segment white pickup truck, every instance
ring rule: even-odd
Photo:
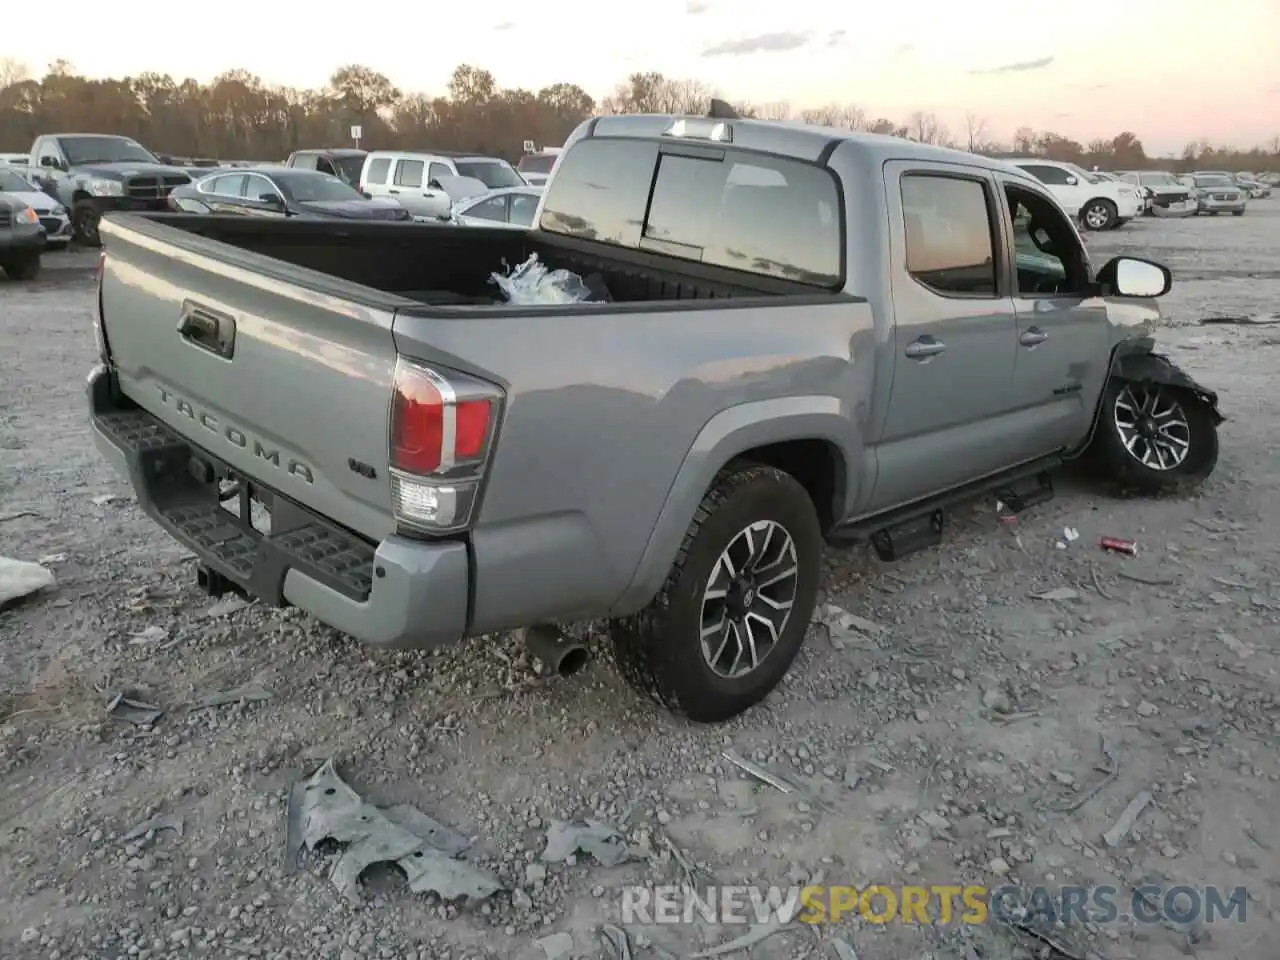
[[[1007,161],[1044,183],[1067,212],[1078,219],[1086,229],[1097,231],[1114,229],[1140,215],[1144,206],[1141,193],[1137,187],[1096,176],[1073,164],[1037,158],[1018,158]]]

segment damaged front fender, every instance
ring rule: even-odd
[[[1153,382],[1188,391],[1202,401],[1210,411],[1217,425],[1227,420],[1219,410],[1217,393],[1201,385],[1166,356],[1151,351],[1154,340],[1144,339],[1133,342],[1130,349],[1117,352],[1113,359],[1111,375],[1133,383]]]

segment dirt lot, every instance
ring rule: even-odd
[[[680,872],[666,840],[722,883],[1114,885],[1125,908],[1133,883],[1248,888],[1245,921],[1210,924],[1070,923],[1031,935],[1007,925],[843,923],[776,933],[735,958],[831,957],[837,934],[864,960],[1039,957],[1273,958],[1280,911],[1280,761],[1280,446],[1279,327],[1195,326],[1203,317],[1280,311],[1280,200],[1267,200],[1243,218],[1143,221],[1089,242],[1103,255],[1122,249],[1166,260],[1179,280],[1165,304],[1171,356],[1220,393],[1226,422],[1219,470],[1198,497],[1160,501],[1125,500],[1063,478],[1056,499],[1003,525],[989,501],[957,514],[945,545],[888,568],[863,550],[828,553],[827,600],[887,629],[835,635],[816,628],[787,682],[764,706],[721,728],[692,728],[639,701],[618,679],[598,636],[591,666],[573,678],[542,681],[513,637],[487,637],[435,654],[376,654],[296,613],[251,607],[224,614],[196,590],[191,560],[140,513],[89,443],[82,388],[93,354],[90,276],[82,269],[50,269],[39,285],[0,284],[0,519],[0,555],[46,562],[58,586],[0,615],[0,956],[7,958],[140,957],[439,958],[601,956],[599,925],[619,922],[622,885],[677,882]],[[309,854],[295,874],[283,870],[287,789],[329,757],[351,786],[378,804],[408,802],[475,839],[469,857],[510,886],[481,907],[457,909],[410,891],[389,872],[373,876],[363,907],[348,906],[326,879],[334,853]],[[593,816],[627,833],[636,859],[618,866],[540,863],[549,823]],[[745,932],[700,923],[629,928],[636,957],[687,956]],[[721,757],[728,747],[803,786],[790,796],[747,778]],[[108,701],[120,691],[165,710],[150,729],[107,714]],[[1143,789],[1155,799],[1115,849],[1101,837]],[[196,697],[251,683],[270,698],[197,710]],[[184,828],[121,838],[154,815],[178,815]],[[1100,552],[1101,534],[1137,539],[1136,559]],[[1107,780],[1100,737],[1107,739],[1117,772]],[[1033,597],[1060,587],[1075,591],[1067,601]]]

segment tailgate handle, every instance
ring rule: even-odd
[[[198,305],[190,301],[184,301],[183,311],[177,326],[179,334],[189,343],[230,361],[234,352],[236,325],[233,317]]]

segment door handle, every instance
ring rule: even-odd
[[[236,326],[234,318],[198,305],[187,300],[183,305],[183,311],[177,326],[178,334],[190,344],[228,360],[232,358],[234,350]]]
[[[909,344],[905,349],[905,354],[909,359],[925,360],[945,352],[946,344],[928,336],[924,336]]]
[[[387,191],[391,194],[399,194],[400,191],[396,189],[390,189]]]
[[[1020,336],[1020,343],[1024,346],[1033,347],[1047,341],[1049,335],[1036,327],[1031,327]]]

